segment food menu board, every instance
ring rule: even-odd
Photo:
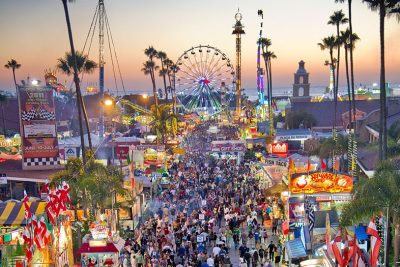
[[[291,176],[290,187],[290,191],[293,193],[305,193],[309,194],[322,192],[331,193],[336,193],[351,192],[353,185],[353,181],[351,176],[340,174],[336,174],[328,172],[316,172],[308,174],[294,174]]]

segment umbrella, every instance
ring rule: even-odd
[[[169,177],[169,174],[166,172],[165,171],[162,175],[162,177]]]

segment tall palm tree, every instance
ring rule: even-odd
[[[157,57],[158,52],[157,51],[153,46],[149,46],[149,47],[145,49],[144,54],[150,59],[144,63],[144,68],[142,68],[142,71],[144,71],[145,75],[150,75],[152,83],[153,89],[153,94],[155,101],[155,105],[158,106],[158,101],[156,84],[155,77],[155,72],[158,68],[154,61],[154,58]]]
[[[353,121],[355,122],[356,121],[355,106],[355,102],[356,102],[355,98],[354,75],[354,71],[353,50],[353,41],[350,37],[349,53],[350,59],[350,76],[351,80],[350,81],[352,94],[353,100],[352,104],[353,108]],[[352,0],[347,0],[348,7],[348,18],[350,35],[351,37],[353,33],[352,22]],[[333,0],[337,3],[339,2],[343,4],[346,0]],[[356,124],[354,123],[354,132],[356,132]]]
[[[340,11],[335,11],[330,17],[328,23],[328,24],[336,26],[337,36],[336,35],[337,45],[337,53],[336,72],[336,83],[334,86],[336,91],[335,94],[338,94],[339,79],[340,63],[340,49],[341,45],[340,38],[340,25],[348,22],[348,20],[345,16],[341,9]]]
[[[265,68],[265,76],[267,79],[267,83],[266,81],[267,86],[268,104],[268,112],[270,120],[270,130],[269,135],[272,136],[273,134],[273,125],[272,112],[272,83],[271,68],[270,70],[271,65],[270,62],[272,58],[276,58],[276,57],[273,52],[269,51],[269,48],[272,44],[271,40],[267,38],[262,38],[257,42],[261,42],[262,54],[264,60]]]
[[[385,33],[384,29],[385,25],[385,18],[389,15],[393,13],[400,13],[400,2],[397,0],[363,0],[363,2],[367,3],[371,10],[379,12],[380,32],[380,97],[380,118],[379,141],[379,159],[383,160],[387,159],[387,119],[386,96],[385,66]]]
[[[167,105],[168,99],[168,92],[166,80],[166,76],[168,73],[167,66],[165,62],[166,58],[167,60],[167,55],[166,53],[162,51],[158,51],[157,54],[157,58],[160,60],[161,64],[161,68],[159,71],[159,76],[163,78],[164,88],[165,98],[165,102]]]
[[[171,76],[172,74],[173,80],[173,84],[171,84],[171,88],[173,101],[173,112],[176,113],[177,98],[176,93],[175,86],[176,88],[176,84],[175,77],[176,79],[176,74],[179,70],[179,66],[173,63],[172,63],[169,68],[170,69],[169,76]]]
[[[12,59],[8,61],[6,65],[4,65],[5,68],[10,69],[12,70],[14,83],[16,90],[16,94],[18,94],[17,89],[17,84],[16,79],[15,70],[20,68],[21,66],[22,65],[18,63],[15,59]]]
[[[140,70],[143,71],[145,75],[150,75],[153,86],[153,96],[155,101],[155,105],[158,106],[157,89],[156,90],[155,79],[155,71],[159,69],[158,65],[157,67],[154,61],[148,60],[144,63],[143,64],[143,68]]]
[[[381,213],[385,214],[388,210],[389,218],[389,228],[386,233],[389,239],[392,235],[390,230],[394,227],[394,244],[388,239],[387,257],[385,260],[386,266],[399,266],[400,258],[400,192],[398,189],[400,186],[400,176],[394,163],[387,161],[383,161],[377,168],[373,178],[367,180],[360,184],[356,189],[353,200],[349,204],[345,206],[341,215],[341,223],[344,225],[353,225],[358,224],[360,221],[369,219],[373,216]],[[389,263],[389,255],[394,251],[394,264]]]
[[[82,52],[75,51],[75,58],[70,52],[66,52],[63,58],[58,58],[56,67],[63,73],[69,76],[74,73],[74,66],[76,62],[77,71],[78,75],[82,73],[90,74],[93,73],[98,66],[98,64],[92,60],[89,59],[87,55],[83,55]],[[89,149],[92,149],[91,135],[90,134],[89,125],[86,110],[84,106],[83,99],[79,99],[77,96],[78,100],[83,102],[81,104],[83,107],[85,123],[87,130],[88,137]]]
[[[0,101],[2,116],[2,120],[3,134],[5,138],[6,136],[6,124],[4,110],[4,106],[6,102],[7,104],[7,96],[5,94],[1,93],[0,94]]]
[[[76,56],[77,68],[78,74],[84,73],[89,74],[93,73],[98,66],[98,64],[92,60],[89,59],[87,55],[83,55],[80,51],[76,51],[75,58]],[[74,66],[74,61],[73,57],[70,52],[66,52],[63,58],[58,58],[57,61],[57,66],[55,66],[65,74],[69,76],[69,75],[73,74],[74,69],[73,64]]]
[[[336,47],[337,45],[337,41],[334,35],[323,38],[321,43],[318,43],[319,47],[320,45],[321,50],[328,50],[329,52],[330,57],[330,61],[329,63],[333,72],[333,83],[335,86],[335,60],[333,56],[333,51]],[[336,126],[337,106],[337,94],[334,88],[334,118],[332,131],[334,140],[336,137]]]
[[[77,97],[77,102],[78,114],[79,126],[81,143],[82,157],[84,167],[87,161],[86,162],[86,157],[84,137],[84,133],[82,121],[82,110],[83,112],[85,121],[87,129],[89,141],[90,139],[90,133],[87,115],[84,103],[82,96],[80,87],[80,83],[78,73],[77,63],[75,50],[72,32],[72,29],[69,14],[68,6],[67,2],[73,2],[73,0],[61,0],[63,5],[66,21],[68,32],[70,46],[71,50],[71,54],[74,61],[73,67],[74,71],[73,73],[75,86]],[[91,142],[89,142],[89,147],[91,150]]]
[[[352,110],[352,103],[354,100],[354,93],[351,89],[350,83],[349,68],[349,63],[348,56],[351,44],[353,52],[355,48],[355,43],[360,40],[359,36],[355,33],[352,34],[352,40],[350,43],[350,31],[348,27],[345,31],[341,31],[340,40],[343,44],[345,57],[345,69],[347,85],[347,89],[349,105],[349,127],[351,127],[353,119],[352,117],[352,113],[355,113],[355,106],[353,106],[354,109]]]

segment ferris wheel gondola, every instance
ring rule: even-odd
[[[206,46],[199,45],[184,52],[178,59],[176,64],[178,68],[175,75],[176,89],[176,93],[179,101],[182,105],[185,111],[205,113],[212,115],[227,109],[229,109],[229,104],[233,97],[234,93],[235,74],[233,65],[227,56],[223,52],[216,48],[208,45]]]

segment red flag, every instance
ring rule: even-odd
[[[26,192],[24,189],[24,194],[23,203],[25,211],[25,218],[26,220],[30,219],[32,215],[30,209],[30,207],[28,203],[29,201],[29,197],[28,197]]]
[[[337,159],[335,159],[334,165],[334,169],[337,171],[339,171],[339,160]]]
[[[332,248],[335,258],[340,266],[342,267],[343,265],[343,259],[341,247],[342,238],[341,234],[341,230],[339,230],[333,241]]]
[[[307,166],[307,172],[310,172],[311,170],[311,164],[310,159],[308,159]]]
[[[375,225],[374,219],[371,219],[366,232],[370,235],[372,236],[370,238],[371,242],[371,246],[370,261],[373,267],[376,267],[378,259],[380,247],[382,242]]]
[[[321,167],[320,165],[321,169],[322,170],[323,170],[327,168],[327,166],[323,159],[321,159]]]

